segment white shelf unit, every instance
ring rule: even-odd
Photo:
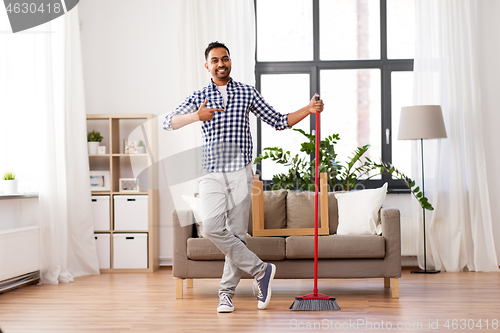
[[[95,230],[95,234],[109,235],[109,252],[110,268],[101,268],[101,272],[153,272],[159,269],[159,195],[157,186],[158,182],[158,170],[154,158],[157,154],[157,130],[156,117],[151,114],[87,114],[87,131],[98,130],[103,137],[102,146],[106,146],[106,154],[98,155],[89,155],[90,171],[110,171],[110,191],[92,191],[92,196],[109,196],[109,228],[101,230]],[[140,228],[128,230],[115,230],[115,196],[126,196],[147,196],[147,228]],[[147,247],[147,268],[114,268],[114,258],[120,255],[113,250],[122,251],[124,245],[115,246],[113,239],[120,239],[113,235],[136,234],[140,239],[147,238],[146,243],[142,242],[140,244]],[[144,167],[138,178],[140,187],[139,192],[121,192],[119,188],[119,178],[136,178],[134,172]],[[146,154],[124,154],[124,140],[144,141],[146,148]]]

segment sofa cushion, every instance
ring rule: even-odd
[[[337,200],[335,196],[335,192],[329,192],[328,195],[328,205],[329,227],[329,231],[330,235],[332,235],[336,233],[338,225],[338,209]]]
[[[249,237],[247,240],[247,245],[249,249],[257,255],[262,261],[285,260],[285,239],[282,237]],[[206,238],[189,238],[187,241],[187,257],[192,260],[223,260],[226,258],[210,239]]]
[[[301,228],[314,228],[315,224],[315,211],[314,207],[315,203],[315,193],[306,191],[302,192],[288,190],[287,197],[286,210],[287,218],[286,223],[286,227],[290,229]]]
[[[319,236],[318,243],[318,259],[353,259],[360,258],[364,259],[371,258],[385,258],[385,238],[381,236],[371,235],[354,236],[336,235]],[[314,236],[291,236],[286,238],[286,259],[314,259]]]
[[[264,221],[265,229],[281,229],[286,228],[286,201],[287,191],[283,189],[272,191],[264,191]],[[250,209],[250,217],[249,228],[248,232],[252,235],[252,209]]]
[[[289,191],[287,194],[287,228],[314,228],[314,223],[315,213],[314,209],[315,201],[315,192],[299,192]],[[330,234],[335,234],[338,226],[338,215],[337,200],[335,196],[335,192],[330,192],[328,195],[328,206],[329,226]],[[321,214],[319,214],[319,224],[321,221]]]

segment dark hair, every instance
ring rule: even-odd
[[[209,54],[212,49],[219,48],[223,48],[227,50],[228,55],[230,55],[230,51],[229,50],[224,44],[217,41],[213,42],[211,42],[207,47],[205,51],[205,59],[207,60]]]

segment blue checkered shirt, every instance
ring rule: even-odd
[[[224,109],[222,95],[212,80],[208,86],[190,95],[184,102],[165,118],[163,125],[164,130],[174,130],[171,126],[171,120],[174,115],[181,115],[196,112],[204,101],[208,98],[207,108],[223,108],[226,112],[215,112],[212,120],[202,122],[203,149],[202,158],[203,169],[210,172],[227,172],[239,170],[252,161],[252,152],[253,146],[249,121],[249,111],[255,114],[260,119],[278,130],[291,128],[288,124],[287,114],[280,114],[271,107],[254,87],[230,79],[227,85],[227,105]]]

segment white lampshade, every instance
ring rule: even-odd
[[[439,105],[422,105],[418,106],[412,106],[402,107],[401,112],[398,137],[399,140],[430,139],[441,138],[446,138],[447,135],[441,108]]]

